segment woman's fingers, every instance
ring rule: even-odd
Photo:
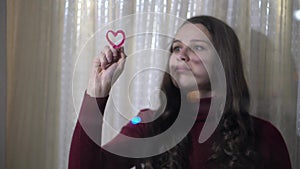
[[[116,49],[112,46],[110,45],[109,47],[112,54],[112,62],[116,62],[118,59],[119,54],[117,53],[119,53],[117,49]]]
[[[95,57],[94,58],[92,64],[92,71],[91,69],[92,76],[96,76],[101,70],[100,64],[101,66],[100,58],[101,57],[97,56]]]
[[[106,58],[109,64],[110,63],[113,61],[113,53],[110,47],[109,46],[105,46],[103,50],[103,54],[104,53]]]
[[[100,63],[101,69],[106,69],[106,68],[109,63],[109,62],[107,58],[105,53],[101,52],[99,56]]]
[[[111,46],[105,46],[103,49],[103,50],[100,55],[101,68],[104,69],[108,68],[111,64],[117,62],[120,58],[121,57],[122,57],[120,53],[120,49],[115,49]]]
[[[122,48],[119,48],[119,51],[121,59],[125,59],[126,57],[126,55],[124,51],[124,47],[120,47]]]

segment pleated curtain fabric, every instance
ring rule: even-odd
[[[108,29],[125,29],[127,37],[125,44],[125,50],[129,57],[126,63],[126,75],[133,78],[119,80],[113,88],[114,92],[108,103],[118,105],[108,112],[116,116],[106,117],[110,127],[115,128],[115,132],[107,132],[104,127],[103,140],[107,141],[114,136],[126,121],[132,117],[142,108],[155,108],[158,104],[157,97],[164,67],[166,66],[168,50],[171,38],[184,19],[197,15],[212,15],[228,23],[236,31],[241,43],[246,78],[250,87],[252,100],[251,113],[270,121],[281,131],[288,146],[292,162],[295,169],[300,167],[299,155],[300,151],[300,106],[298,90],[300,73],[299,32],[299,22],[294,18],[294,13],[299,7],[299,0],[219,0],[148,0],[115,0],[62,0],[30,0],[26,1],[16,0],[7,1],[7,91],[6,168],[11,169],[27,168],[32,169],[63,169],[67,168],[69,148],[79,109],[87,84],[92,60],[107,43],[104,35]],[[124,84],[128,84],[128,88],[124,89]],[[127,110],[121,113],[117,110]]]

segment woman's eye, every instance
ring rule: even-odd
[[[198,46],[193,46],[193,50],[196,51],[201,51],[205,49],[203,46],[200,46],[196,45]]]
[[[178,52],[182,49],[178,46],[174,46],[172,49],[173,52]]]

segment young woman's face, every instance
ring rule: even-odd
[[[172,44],[172,53],[170,57],[169,64],[169,69],[171,75],[174,79],[173,83],[178,87],[189,90],[195,90],[195,86],[199,88],[200,91],[205,91],[210,90],[209,84],[209,77],[206,69],[204,63],[208,69],[212,66],[212,56],[214,52],[213,48],[210,42],[211,36],[207,29],[201,24],[194,24],[188,23],[179,29],[179,30]]]

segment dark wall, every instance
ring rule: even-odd
[[[5,142],[6,122],[6,0],[0,0],[0,168],[3,169],[5,168]]]

